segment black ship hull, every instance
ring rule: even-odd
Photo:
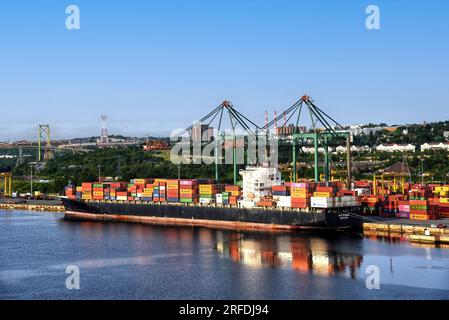
[[[192,225],[221,228],[242,229],[287,230],[314,229],[345,229],[361,227],[362,222],[357,207],[349,208],[327,209],[316,211],[308,211],[254,208],[239,208],[227,207],[190,205],[163,203],[165,204],[125,202],[88,202],[80,200],[74,200],[63,198],[62,202],[66,210],[65,216],[70,219],[105,220],[139,222],[163,225]]]

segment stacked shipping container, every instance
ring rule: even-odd
[[[197,181],[193,179],[189,179],[191,180],[180,180],[180,202],[183,203],[194,203],[198,202],[198,188]]]

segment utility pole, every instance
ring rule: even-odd
[[[30,193],[32,198],[33,194],[33,169],[32,171],[33,165],[34,165],[36,164],[32,162],[28,165],[30,165]]]
[[[98,180],[100,183],[101,177],[101,165],[98,165]]]
[[[117,163],[116,174],[117,180],[120,176],[121,170],[121,156],[119,155],[117,155],[116,160],[117,158]]]

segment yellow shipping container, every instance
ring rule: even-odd
[[[294,198],[298,198],[305,199],[309,197],[307,194],[301,194],[295,193],[291,193],[291,197]]]
[[[190,195],[193,194],[193,190],[191,189],[180,189],[180,194],[186,194]]]
[[[83,193],[82,195],[82,199],[85,200],[90,200],[92,199],[92,195],[90,193],[86,194],[88,193]]]
[[[307,193],[308,189],[307,191],[307,188],[297,187],[292,187],[291,190],[291,192],[302,192]]]
[[[134,184],[142,185],[145,184],[145,179],[134,179]]]
[[[332,193],[328,192],[314,192],[314,197],[324,197],[328,198],[332,197]]]
[[[428,216],[427,215],[423,215],[411,214],[410,217],[411,220],[428,220]]]
[[[104,192],[100,191],[94,191],[93,194],[95,196],[103,196],[104,194]]]
[[[440,198],[440,203],[449,203],[449,198]]]

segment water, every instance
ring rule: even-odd
[[[385,241],[373,240],[354,235],[327,236],[308,234],[271,234],[214,230],[202,228],[160,227],[136,224],[64,221],[63,214],[19,211],[0,211],[0,299],[7,299],[449,299],[449,249],[426,247],[416,247],[404,241]],[[68,290],[65,285],[67,265],[77,265],[80,270],[80,290]],[[380,273],[380,290],[370,290],[366,289],[366,268],[371,265],[379,266]]]

